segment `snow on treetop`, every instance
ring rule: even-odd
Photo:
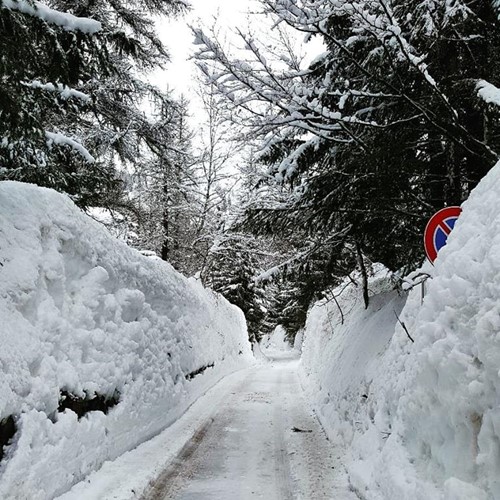
[[[481,98],[487,103],[494,104],[500,106],[500,89],[496,87],[488,82],[484,80],[479,80],[476,85],[477,95]]]
[[[79,99],[84,102],[90,102],[90,96],[82,92],[78,91],[60,83],[55,84],[51,83],[43,83],[38,80],[34,80],[30,82],[20,82],[24,85],[31,88],[43,90],[51,92],[58,92],[63,100],[67,100],[71,98],[75,98]]]
[[[97,21],[88,18],[78,17],[68,13],[64,13],[50,8],[42,3],[36,1],[32,4],[25,0],[1,0],[0,7],[21,12],[31,16],[37,17],[47,22],[59,26],[68,31],[80,31],[89,34],[95,34],[101,30],[101,23]]]

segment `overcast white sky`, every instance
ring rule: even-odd
[[[254,16],[249,16],[249,12],[260,12],[261,8],[257,0],[188,0],[192,6],[191,11],[186,15],[176,20],[162,20],[157,26],[159,35],[170,52],[171,60],[165,71],[158,72],[150,76],[153,83],[164,89],[169,88],[173,89],[176,95],[185,94],[189,99],[191,118],[191,127],[201,133],[202,127],[199,126],[205,118],[204,114],[201,110],[201,102],[194,91],[196,87],[196,78],[197,70],[194,63],[190,58],[197,48],[193,43],[194,38],[189,27],[212,26],[216,17],[218,27],[227,33],[227,39],[231,41],[230,32],[238,28],[245,32],[251,17],[256,29],[251,31],[258,32],[267,25],[262,19]],[[322,43],[318,39],[307,45],[307,60],[311,60],[319,53],[324,51]],[[298,40],[303,40],[302,36],[298,34]],[[265,32],[259,36],[267,37]]]
[[[231,40],[230,32],[239,27],[244,32],[249,25],[249,20],[253,21],[256,31],[265,26],[262,19],[248,14],[252,12],[260,12],[261,8],[258,0],[188,0],[192,6],[191,11],[186,15],[175,20],[163,20],[157,24],[158,34],[169,50],[172,59],[165,71],[159,71],[150,76],[153,83],[164,89],[169,88],[173,89],[178,97],[182,93],[188,97],[190,103],[191,119],[193,127],[203,119],[203,114],[198,111],[202,105],[194,91],[196,84],[195,77],[198,71],[190,58],[197,48],[193,44],[194,39],[189,27],[212,26],[216,17],[218,27],[228,33],[228,40]],[[324,51],[323,45],[319,39],[313,39],[307,46],[307,60],[311,61],[317,54]],[[300,34],[298,40],[303,40]]]
[[[252,7],[256,9],[257,3],[252,0],[189,0],[192,6],[191,13],[176,20],[163,21],[158,26],[160,37],[169,49],[171,56],[171,62],[168,66],[167,71],[155,75],[155,82],[162,87],[168,85],[179,93],[189,93],[189,87],[192,83],[195,72],[194,64],[189,59],[195,48],[192,43],[193,39],[189,26],[199,26],[201,21],[206,26],[211,25],[213,17],[217,17],[218,25],[229,29],[239,26],[247,26],[247,13]]]

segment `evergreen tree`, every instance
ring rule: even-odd
[[[141,213],[138,230],[139,239],[134,245],[153,252],[164,260],[168,261],[177,269],[187,275],[195,274],[198,270],[196,248],[192,248],[196,230],[196,181],[194,168],[195,164],[191,143],[193,135],[188,125],[188,101],[182,96],[174,105],[164,107],[161,115],[157,117],[159,129],[159,140],[162,144],[156,155],[144,154],[144,166],[134,177],[134,189],[137,203],[140,207]]]
[[[255,283],[254,278],[259,272],[259,261],[256,255],[258,244],[254,239],[242,234],[228,232],[221,235],[212,248],[208,257],[206,266],[202,275],[203,284],[221,294],[230,302],[238,306],[243,312],[247,321],[249,337],[252,342],[260,341],[262,333],[262,324],[266,310],[265,303],[265,295],[262,287]]]
[[[258,234],[271,234],[284,239],[295,231],[304,230],[303,256],[315,273],[327,268],[311,260],[316,253],[308,251],[309,240],[321,242],[335,261],[331,267],[348,273],[357,266],[362,269],[366,259],[382,262],[392,269],[411,268],[423,259],[421,237],[426,221],[433,211],[445,205],[460,204],[497,159],[498,141],[497,124],[498,110],[480,101],[481,87],[500,84],[498,71],[494,62],[499,52],[500,24],[492,3],[463,0],[452,2],[405,0],[363,2],[341,1],[264,0],[262,4],[277,25],[287,25],[307,35],[321,37],[327,50],[305,70],[285,45],[279,52],[249,34],[240,33],[246,53],[229,54],[214,36],[197,31],[199,65],[217,64],[217,88],[255,137],[263,139],[261,158],[269,167],[265,180],[281,184],[282,201],[270,202],[266,192],[247,209],[246,226]],[[317,291],[330,280],[326,272],[317,282]]]
[[[159,38],[155,26],[155,19],[174,16],[186,10],[186,4],[179,0],[144,0],[139,8],[127,0],[97,1],[50,0],[56,8],[80,16],[86,16],[98,20],[102,26],[102,35],[106,51],[100,56],[106,58],[107,71],[87,84],[86,88],[94,97],[94,105],[85,123],[84,138],[92,147],[102,162],[125,164],[131,170],[140,171],[143,165],[143,157],[161,157],[167,155],[170,143],[164,139],[173,135],[171,131],[163,130],[173,123],[164,117],[171,115],[166,109],[175,107],[174,98],[147,82],[146,76],[149,72],[165,66],[169,59],[167,50]]]
[[[0,126],[0,146],[1,178],[32,182],[67,192],[82,206],[98,205],[119,206],[124,203],[117,167],[123,161],[138,167],[141,154],[146,150],[155,156],[162,148],[160,127],[140,109],[148,100],[154,109],[172,105],[169,96],[141,80],[137,75],[166,61],[168,56],[153,28],[152,15],[172,14],[183,9],[185,4],[174,0],[164,2],[148,1],[143,3],[141,10],[133,9],[128,2],[71,2],[52,0],[49,5],[29,0],[0,0],[0,48],[2,52],[0,63],[0,111],[2,115]]]
[[[229,194],[234,184],[230,169],[239,146],[232,142],[228,124],[219,105],[219,100],[207,81],[199,90],[201,105],[198,109],[203,119],[197,125],[196,134],[189,126],[190,117],[187,98],[181,97],[178,103],[165,109],[165,126],[161,129],[167,134],[162,141],[165,151],[160,160],[152,161],[139,176],[138,192],[143,203],[144,214],[139,245],[154,252],[184,274],[190,276],[202,273],[207,263],[209,252],[219,234],[227,207]]]
[[[96,162],[95,158],[75,137],[73,133],[79,126],[83,115],[92,105],[92,97],[81,91],[85,84],[107,71],[105,44],[100,35],[102,28],[99,22],[88,19],[74,17],[48,8],[42,4],[24,1],[16,2],[1,0],[0,5],[0,115],[0,150],[1,178],[20,180],[56,188],[77,196],[77,201],[84,205],[90,203],[102,193],[114,189],[116,181],[113,170]]]

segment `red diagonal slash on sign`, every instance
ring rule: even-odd
[[[437,256],[439,250],[441,246],[446,243],[447,238],[453,229],[448,223],[448,221],[456,220],[459,216],[461,212],[461,208],[457,206],[452,206],[440,210],[431,217],[426,227],[424,235],[424,240],[425,250],[428,258],[433,263]],[[437,233],[440,229],[446,236],[446,239],[440,238],[436,238]]]
[[[440,221],[438,225],[444,231],[447,236],[451,233],[452,230],[445,221]]]

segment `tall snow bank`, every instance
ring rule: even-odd
[[[66,197],[50,190],[13,182],[0,182],[0,420],[11,414],[16,417],[18,430],[0,465],[0,498],[48,499],[64,492],[105,461],[114,458],[158,433],[177,418],[193,401],[225,374],[250,363],[252,359],[242,312],[223,298],[206,290],[196,281],[186,279],[164,262],[147,258],[111,237],[102,226],[85,215]],[[80,419],[71,411],[57,412],[61,390],[82,397],[119,394],[119,403],[106,414],[98,411],[90,412]]]
[[[341,352],[349,352],[353,339],[339,336],[338,329],[314,321],[314,309],[308,322],[304,352],[304,366],[320,395],[330,392],[333,397],[314,400],[334,438],[339,436],[348,449],[348,470],[353,487],[366,499],[435,500],[475,500],[500,499],[500,213],[498,209],[500,197],[500,163],[483,180],[463,205],[463,211],[444,249],[440,252],[422,305],[419,288],[411,291],[401,317],[415,342],[411,342],[401,326],[380,325],[389,342],[385,351],[376,356],[364,349],[370,333],[377,333],[380,328],[370,331],[357,321],[364,333],[358,347],[362,353],[357,361],[351,355],[352,366],[341,363]],[[353,313],[345,321],[354,325],[360,315],[358,302],[353,302]],[[321,330],[323,348],[333,357],[318,354],[317,328]],[[334,366],[315,369],[311,362],[313,358]],[[390,317],[381,309],[375,316]],[[364,402],[356,396],[365,389]],[[346,373],[354,377],[349,380]]]
[[[264,335],[261,341],[261,345],[263,349],[273,351],[282,351],[291,350],[292,346],[286,337],[286,332],[284,328],[280,325],[279,325],[269,334]]]
[[[332,292],[335,298],[325,299],[317,303],[308,314],[302,349],[302,359],[301,364],[303,381],[316,407],[318,417],[327,431],[331,440],[337,444],[345,444],[351,442],[358,425],[355,421],[361,408],[367,405],[367,395],[378,367],[380,355],[384,352],[392,336],[397,321],[396,314],[400,313],[405,302],[406,296],[398,294],[388,272],[380,266],[369,282],[370,299],[369,308],[365,309],[361,286],[355,286],[348,280]]]

